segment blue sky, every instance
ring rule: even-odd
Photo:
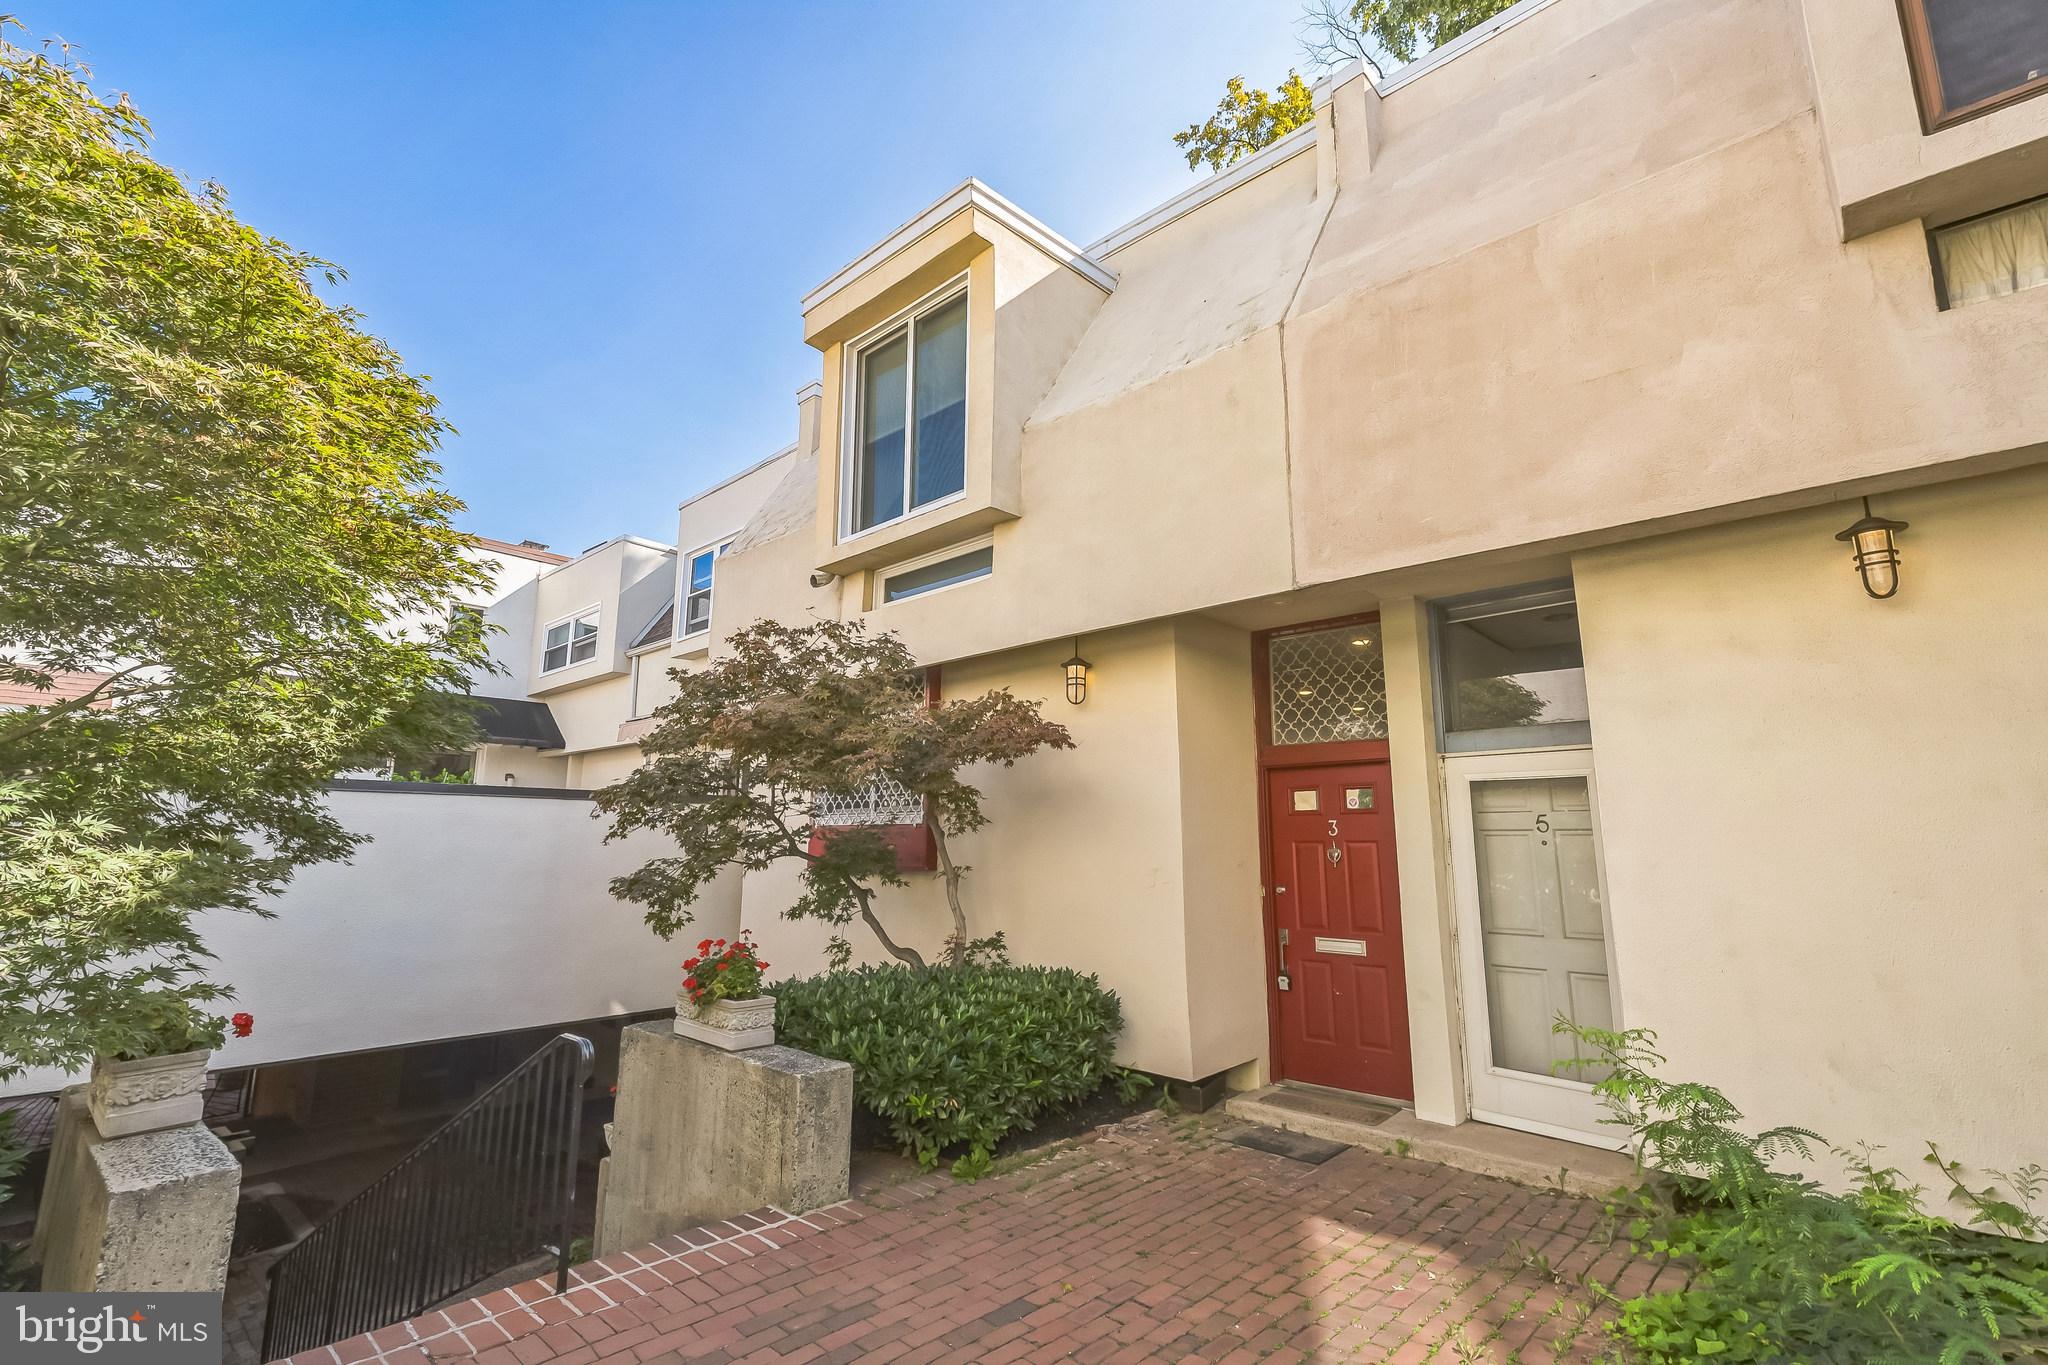
[[[458,433],[443,449],[447,483],[469,504],[465,530],[573,551],[623,531],[669,540],[679,499],[793,440],[795,389],[817,377],[816,356],[800,340],[799,297],[961,179],[975,174],[1059,231],[1083,244],[1195,182],[1168,138],[1207,112],[1233,73],[1270,87],[1295,63],[1295,0],[1113,0],[1065,4],[356,3],[17,0],[29,39],[59,34],[80,47],[102,92],[125,90],[155,126],[157,156],[190,177],[220,180],[247,222],[345,266],[351,279],[332,296],[355,307],[431,384]]]

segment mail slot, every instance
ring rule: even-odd
[[[1367,947],[1365,941],[1360,939],[1336,938],[1317,936],[1314,940],[1315,951],[1326,954],[1358,956],[1362,957],[1367,955]]]

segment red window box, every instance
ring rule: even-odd
[[[937,865],[936,844],[928,824],[910,824],[864,825],[813,825],[807,849],[814,856],[821,855],[832,838],[853,829],[865,829],[877,834],[895,851],[897,871],[904,873],[934,871]]]

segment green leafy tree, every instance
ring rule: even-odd
[[[1275,95],[1260,89],[1248,89],[1242,76],[1232,76],[1215,112],[1204,122],[1193,124],[1173,137],[1192,169],[1207,163],[1212,173],[1222,170],[1313,119],[1312,91],[1292,70]]]
[[[815,804],[820,795],[857,795],[890,781],[924,802],[954,923],[945,956],[956,965],[975,951],[960,893],[966,868],[952,860],[949,840],[988,824],[980,791],[960,775],[970,765],[1009,766],[1043,748],[1071,748],[1066,728],[1041,716],[1038,705],[1003,690],[928,706],[921,672],[907,649],[891,633],[869,634],[860,622],[821,621],[796,628],[762,620],[731,635],[727,652],[700,671],[675,673],[679,695],[654,713],[659,724],[641,741],[645,764],[595,797],[598,810],[612,820],[609,839],[643,829],[664,832],[680,849],[612,882],[613,894],[648,907],[647,923],[666,938],[690,924],[700,891],[725,868],[759,870],[786,859],[799,863],[802,892],[784,914],[846,927],[858,916],[892,957],[921,968],[924,957],[892,936],[875,910],[879,887],[906,885],[889,844],[872,828],[852,827],[810,848]],[[849,949],[835,938],[835,956],[843,963]]]
[[[1379,71],[1407,63],[1455,38],[1509,8],[1516,0],[1307,0],[1297,29],[1305,54],[1318,69],[1328,69],[1360,58]]]
[[[1456,721],[1459,729],[1487,729],[1513,727],[1535,723],[1545,708],[1545,703],[1539,695],[1510,676],[1463,679],[1457,685]]]
[[[387,757],[465,745],[467,721],[450,698],[485,659],[474,615],[449,612],[451,593],[479,579],[430,456],[444,430],[429,392],[350,312],[323,304],[312,284],[334,269],[236,220],[218,186],[193,189],[149,156],[147,123],[123,99],[103,101],[64,52],[34,53],[0,40],[0,681],[49,691],[49,702],[0,712],[0,1076],[30,1065],[78,1066],[97,1053],[143,1055],[218,1027],[201,1009],[227,992],[210,979],[193,915],[214,908],[253,912],[303,864],[343,857],[360,842],[326,814],[321,797],[333,774]],[[51,684],[72,670],[103,675],[85,695],[64,697]]]
[[[1307,0],[1297,27],[1304,56],[1317,70],[1328,70],[1353,60],[1363,60],[1378,72],[1412,60],[1506,10],[1516,0]],[[1172,136],[1192,169],[1207,164],[1214,173],[1269,145],[1313,118],[1312,91],[1297,73],[1292,70],[1275,93],[1247,87],[1243,76],[1232,76],[1214,114]]]

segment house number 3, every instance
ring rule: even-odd
[[[1331,843],[1325,854],[1332,865],[1340,864],[1342,858],[1342,851],[1337,841],[1339,834],[1338,823],[1332,819],[1328,824]]]

